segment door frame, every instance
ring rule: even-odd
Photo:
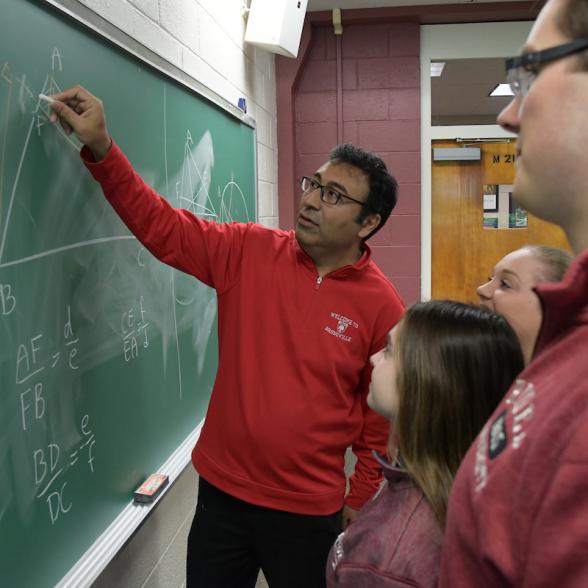
[[[515,136],[496,125],[446,126],[431,126],[431,98],[430,63],[434,60],[474,58],[508,57],[518,53],[531,28],[533,21],[518,21],[514,22],[479,23],[442,25],[424,25],[420,26],[421,149],[421,300],[427,300],[431,298],[432,220],[432,154],[431,141],[438,139],[511,138]]]

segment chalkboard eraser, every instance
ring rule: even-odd
[[[169,476],[162,474],[151,474],[133,494],[134,501],[138,503],[149,503],[154,501],[162,491],[169,483]]]

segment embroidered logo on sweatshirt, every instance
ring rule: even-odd
[[[351,342],[352,338],[348,329],[353,328],[358,329],[359,325],[355,321],[337,313],[331,311],[331,318],[335,320],[333,323],[335,327],[326,326],[324,330],[334,336],[347,342]]]
[[[524,380],[518,379],[506,400],[506,403],[512,415],[512,444],[514,449],[518,449],[526,436],[526,430],[528,426],[528,422],[532,419],[535,410],[534,406],[534,402],[536,394],[533,384]]]
[[[506,447],[508,443],[508,437],[506,427],[506,422],[507,412],[506,410],[500,414],[492,424],[490,428],[489,435],[488,454],[490,459],[496,458]]]
[[[520,449],[527,435],[529,424],[535,412],[535,401],[536,393],[533,384],[518,378],[504,401],[506,408],[491,424],[487,423],[479,434],[476,444],[476,454],[474,468],[475,491],[479,492],[487,485],[489,474],[490,460],[494,460],[506,449],[510,446],[514,450]]]
[[[488,431],[489,425],[487,423],[479,434],[477,441],[474,469],[475,491],[479,492],[486,486],[488,479],[487,446],[488,448]]]

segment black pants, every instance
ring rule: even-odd
[[[326,516],[300,515],[253,505],[230,496],[200,478],[197,508],[188,539],[187,570],[187,588],[254,588],[260,567],[271,588],[325,588],[325,569],[328,553],[341,528],[341,512]]]

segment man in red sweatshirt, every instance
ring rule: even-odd
[[[301,181],[301,198],[295,231],[271,230],[255,224],[207,222],[182,209],[174,209],[139,177],[108,133],[101,102],[80,86],[53,96],[55,116],[85,144],[81,157],[126,225],[156,257],[215,288],[218,302],[219,367],[204,426],[193,452],[193,463],[200,476],[198,503],[188,542],[187,586],[217,588],[254,587],[260,566],[272,588],[324,586],[326,557],[337,534],[378,487],[382,474],[370,451],[385,450],[389,426],[366,406],[370,373],[369,356],[384,346],[386,334],[399,318],[404,307],[396,291],[372,261],[365,241],[384,224],[396,202],[396,182],[379,158],[349,144],[336,147],[329,161]],[[344,453],[351,444],[358,460],[345,497]]]
[[[530,365],[523,371],[469,451],[457,475],[450,500],[442,561],[441,582],[442,587],[588,587],[588,167],[587,163],[588,143],[588,0],[549,0],[539,15],[520,56],[507,60],[507,76],[515,97],[497,119],[502,126],[518,134],[514,196],[522,206],[542,218],[562,226],[577,257],[562,283],[540,285],[535,289],[543,310],[543,321]]]

